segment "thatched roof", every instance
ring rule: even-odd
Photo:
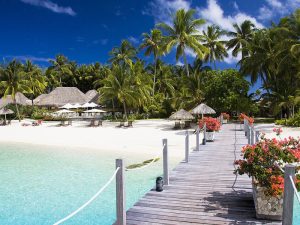
[[[192,114],[188,112],[183,109],[180,110],[170,116],[169,119],[176,120],[193,120],[194,118]]]
[[[90,102],[98,103],[99,97],[100,96],[98,92],[95,90],[90,90],[85,94],[89,103]]]
[[[21,93],[19,91],[18,94],[17,92],[15,96],[16,102],[17,104],[26,106],[27,105],[31,105],[31,100],[29,99]],[[2,97],[0,100],[0,109],[6,106],[6,105],[13,104],[14,104],[14,103],[13,99],[11,95],[7,95],[6,97]]]
[[[40,95],[33,100],[34,104],[36,104],[40,101],[42,101],[40,100],[47,96],[47,94],[42,94]]]
[[[0,115],[14,114],[14,111],[10,110],[12,109],[7,109],[4,108],[0,109]]]
[[[78,88],[74,87],[57,87],[51,92],[45,96],[40,99],[36,104],[36,105],[41,106],[49,106],[60,107],[68,103],[74,104],[76,103],[83,104],[87,102],[87,98],[84,93],[81,92]]]
[[[196,107],[192,110],[192,114],[197,114],[195,115],[204,114],[214,114],[216,113],[215,110],[203,103],[202,103]]]

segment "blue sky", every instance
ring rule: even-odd
[[[47,61],[59,53],[66,55],[69,59],[82,63],[92,63],[98,61],[105,64],[109,58],[108,53],[112,47],[119,45],[122,39],[128,39],[137,47],[142,39],[141,34],[153,28],[156,22],[170,22],[170,14],[180,8],[195,8],[198,16],[206,19],[208,25],[214,22],[224,29],[230,30],[234,22],[240,23],[246,19],[250,19],[259,27],[265,27],[270,25],[271,21],[277,21],[281,17],[289,14],[300,6],[300,0],[195,0],[191,1],[181,0],[112,0],[108,1],[96,0],[0,0],[0,57],[5,60],[16,58],[23,60],[28,58],[41,65],[47,65]],[[221,68],[234,67],[238,59],[230,57],[223,63],[217,65]],[[164,59],[170,63],[177,63],[172,54]],[[194,57],[192,52],[188,52],[190,62]]]

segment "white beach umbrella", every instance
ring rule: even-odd
[[[92,110],[87,110],[83,112],[85,113],[105,113],[106,111],[98,109],[90,109]]]
[[[99,105],[93,102],[89,103],[91,105],[88,107],[94,108],[99,106]]]
[[[83,106],[78,103],[75,103],[72,108],[77,109],[78,108],[82,108]]]
[[[69,103],[68,103],[63,106],[59,108],[65,109],[69,109],[73,108],[73,105]]]

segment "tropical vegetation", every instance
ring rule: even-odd
[[[233,24],[233,30],[223,30],[215,25],[204,26],[206,21],[197,17],[194,10],[187,10],[181,9],[175,13],[171,24],[160,23],[147,33],[142,33],[143,41],[137,48],[127,40],[123,40],[120,45],[113,48],[109,53],[109,58],[106,64],[94,63],[88,65],[84,64],[80,65],[61,54],[50,60],[48,68],[43,68],[28,61],[24,63],[14,60],[0,65],[0,96],[11,95],[14,100],[16,92],[23,93],[32,100],[40,94],[49,92],[58,86],[77,86],[83,93],[95,88],[100,94],[100,103],[113,111],[122,111],[125,118],[133,114],[138,115],[143,114],[147,117],[165,117],[177,110],[184,108],[188,110],[200,103],[205,102],[219,113],[224,112],[237,115],[241,112],[253,115],[273,116],[279,119],[284,118],[294,118],[299,109],[300,93],[300,8],[291,15],[283,18],[277,24],[273,23],[269,28],[258,29],[252,22],[247,20],[240,24]],[[230,69],[220,70],[219,66],[230,54],[238,59],[237,69]],[[182,58],[184,63],[175,65],[164,62],[165,56],[173,52],[177,62]],[[250,87],[258,81],[262,85],[255,93],[250,93]],[[194,62],[188,60],[187,54],[194,55]],[[139,58],[142,54],[146,55],[144,59]]]

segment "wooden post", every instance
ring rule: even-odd
[[[167,139],[163,139],[163,177],[164,185],[169,185],[169,176],[168,159],[168,148]]]
[[[244,121],[244,126],[245,136],[247,136],[247,127],[248,123],[246,122],[248,122],[245,118]]]
[[[254,145],[254,137],[255,133],[254,126],[252,126],[251,129],[251,137],[250,144],[253,145]]]
[[[199,126],[196,131],[196,151],[199,151],[200,149],[199,150],[200,146],[199,132]]]
[[[223,115],[221,113],[220,118],[221,122],[220,120],[221,124],[222,126],[223,124]]]
[[[185,142],[185,162],[187,162],[188,164],[189,158],[189,133],[187,129],[186,133]]]
[[[206,145],[206,123],[204,123],[204,129],[203,133],[204,131],[203,138],[202,144],[205,145]]]
[[[294,196],[294,190],[292,184],[292,180],[291,182],[290,177],[291,175],[294,180],[295,176],[295,166],[293,165],[289,165],[289,164],[285,166],[284,179],[284,190],[283,209],[283,220],[282,225],[289,225],[293,224],[293,214]]]
[[[247,126],[247,136],[248,144],[252,144],[250,143],[251,139],[250,141],[251,132],[251,128],[248,124]]]
[[[121,159],[116,159],[116,168],[120,167],[116,175],[116,204],[117,220],[115,224],[118,225],[126,225],[126,198],[125,194],[124,171],[124,167],[123,160]]]
[[[259,131],[255,131],[255,142],[256,144],[259,140]]]

